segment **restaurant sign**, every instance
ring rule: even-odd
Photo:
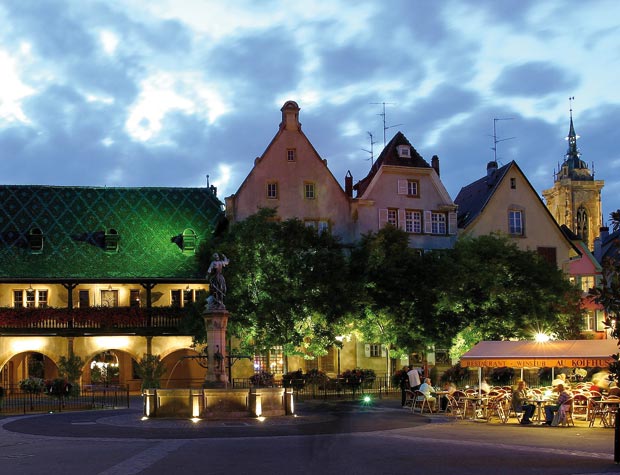
[[[611,356],[606,358],[525,358],[513,359],[507,358],[503,359],[473,358],[470,359],[466,358],[461,358],[461,366],[466,367],[502,367],[525,368],[563,367],[606,367],[612,360]]]

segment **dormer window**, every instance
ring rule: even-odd
[[[183,252],[194,253],[196,246],[197,236],[194,230],[188,228],[183,231],[182,238],[182,248]]]
[[[43,234],[40,228],[32,228],[29,233],[28,240],[29,238],[29,245],[32,252],[37,254],[42,253],[43,245]]]
[[[105,251],[110,253],[114,253],[118,252],[119,236],[117,230],[111,228],[105,233],[104,240],[104,245]]]
[[[410,146],[406,145],[399,145],[397,148],[399,158],[409,158],[411,155]]]

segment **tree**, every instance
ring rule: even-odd
[[[575,338],[579,336],[581,321],[581,311],[579,307],[580,292],[570,283],[556,266],[547,262],[534,252],[521,250],[506,237],[497,235],[459,239],[451,256],[451,271],[438,283],[440,296],[436,307],[438,320],[449,322],[453,326],[452,331],[459,331],[471,326],[485,339],[498,340],[513,338],[531,338],[534,333],[541,331],[553,332],[560,338]]]
[[[201,250],[200,261],[206,265],[212,252],[222,252],[231,260],[226,270],[227,287],[226,306],[230,313],[229,332],[241,339],[243,345],[248,351],[261,352],[273,347],[281,346],[285,355],[304,355],[309,357],[326,353],[326,348],[334,344],[336,331],[350,304],[350,296],[347,271],[348,266],[341,243],[328,232],[319,233],[296,218],[277,223],[274,219],[275,210],[263,209],[256,214],[232,225],[227,233],[216,238]]]
[[[165,374],[166,368],[159,355],[144,354],[142,358],[136,363],[135,370],[139,378],[142,379],[141,389],[160,388],[160,383],[161,377]]]
[[[590,290],[590,295],[594,296],[595,301],[603,306],[605,313],[604,325],[609,331],[611,336],[617,340],[620,348],[620,328],[619,324],[620,308],[620,260],[617,252],[610,257],[606,258],[602,263],[603,273],[600,286]],[[620,463],[620,411],[617,411],[615,420],[614,463]],[[610,378],[618,383],[620,380],[620,352],[611,355],[613,361],[609,364]],[[613,231],[620,229],[620,209],[610,214]],[[616,242],[616,248],[619,242]]]

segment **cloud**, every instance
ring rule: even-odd
[[[521,64],[508,66],[503,69],[493,86],[494,92],[499,95],[533,97],[539,97],[563,91],[569,91],[577,86],[578,82],[578,78],[569,71],[557,66],[544,62],[537,61]]]

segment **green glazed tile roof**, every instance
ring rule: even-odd
[[[171,278],[200,278],[195,252],[181,251],[179,236],[188,228],[196,232],[196,249],[203,240],[209,240],[222,217],[222,205],[210,188],[118,188],[0,185],[0,278],[78,279]],[[106,252],[103,235],[112,228],[118,232],[118,252]],[[41,253],[33,252],[29,239],[30,230],[39,228],[43,235],[43,247]]]

